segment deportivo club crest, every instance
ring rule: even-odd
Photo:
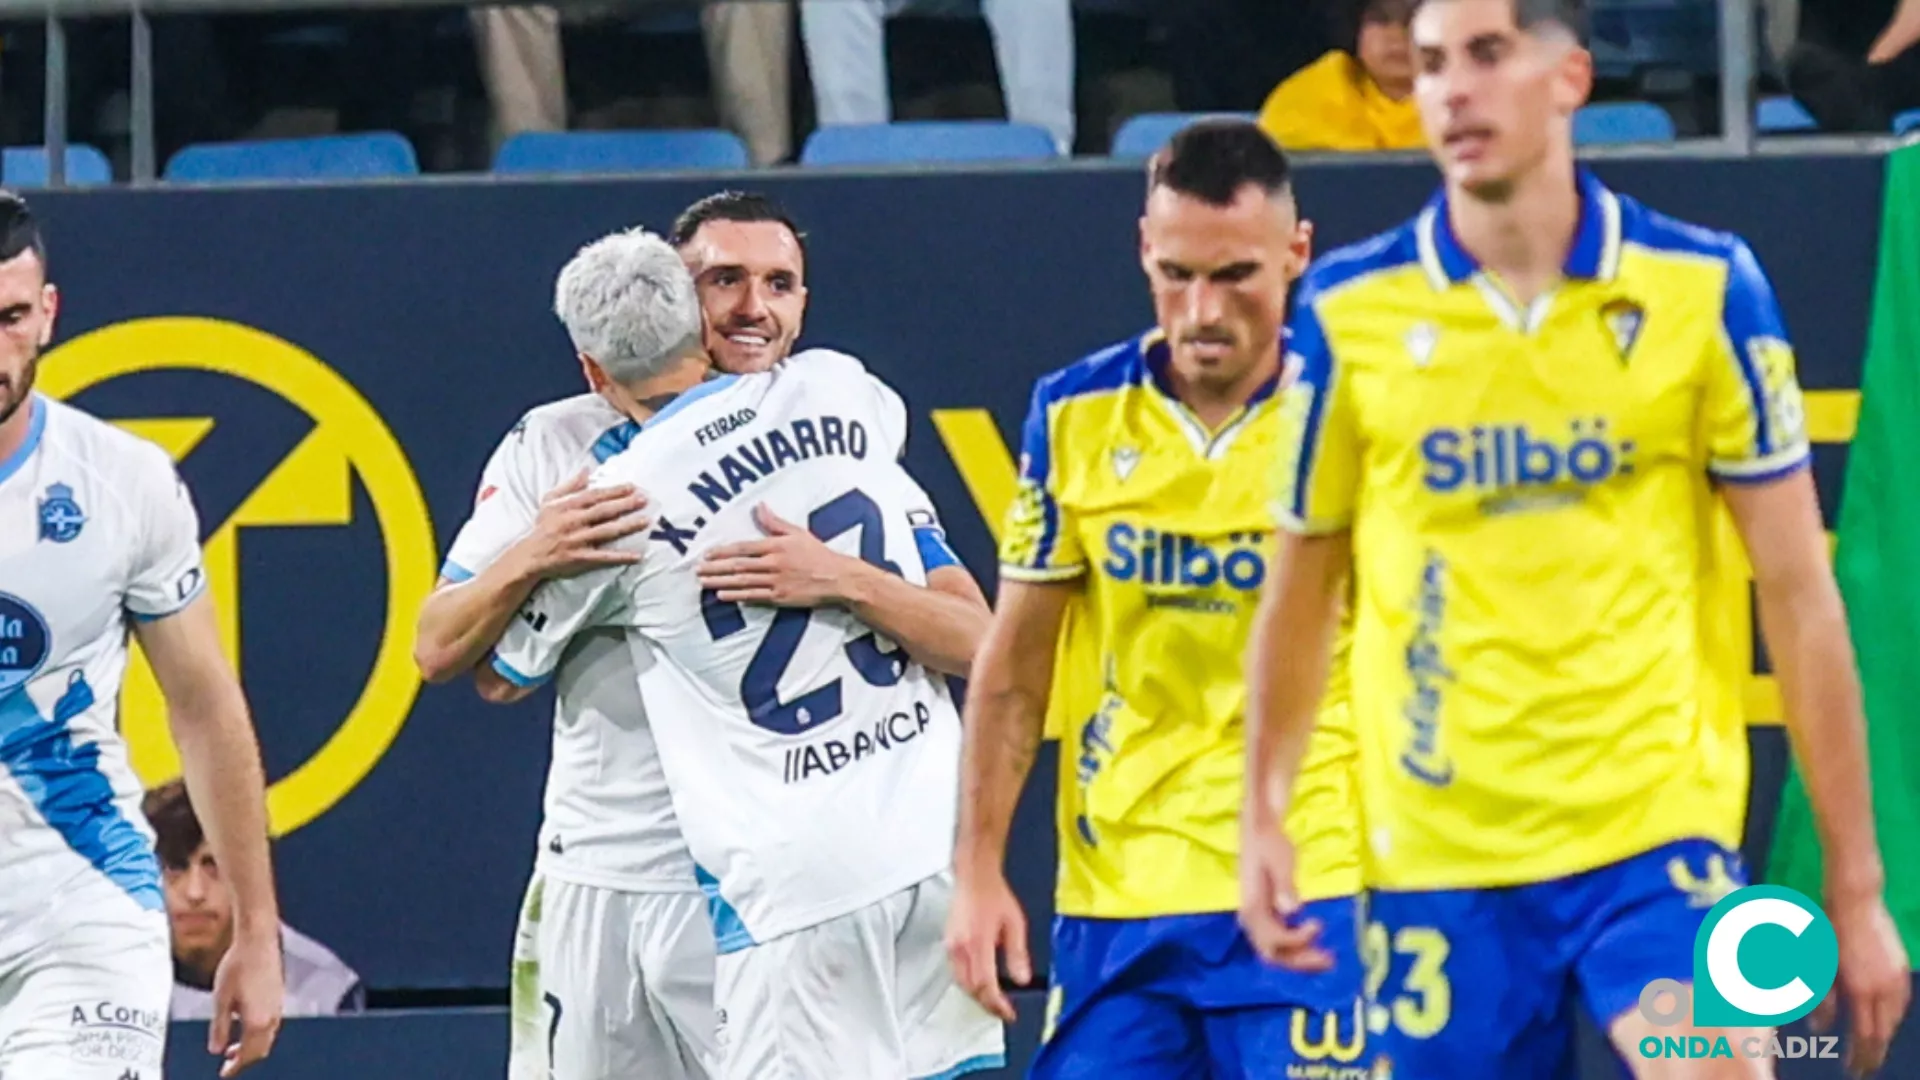
[[[67,543],[79,537],[87,517],[74,499],[72,489],[64,484],[55,483],[50,485],[38,504],[40,539],[58,543]]]

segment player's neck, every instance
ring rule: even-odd
[[[31,391],[27,397],[0,426],[0,467],[10,461],[24,446],[31,430],[35,413],[40,407]]]
[[[1208,431],[1217,431],[1241,410],[1259,389],[1278,373],[1279,363],[1276,347],[1274,356],[1255,365],[1240,378],[1231,382],[1220,382],[1184,375],[1176,365],[1169,365],[1165,373],[1169,387],[1174,395]]]
[[[1579,225],[1580,197],[1571,157],[1559,162],[1546,162],[1519,179],[1505,201],[1489,202],[1462,192],[1451,192],[1448,199],[1449,224],[1457,241],[1477,262],[1497,278],[1524,307],[1558,283]]]
[[[703,382],[712,370],[703,358],[697,362],[691,361],[678,365],[666,373],[626,386],[609,383],[605,395],[610,403],[637,423],[644,423],[669,405],[678,397]]]

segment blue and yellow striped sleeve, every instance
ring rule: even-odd
[[[1022,433],[1018,488],[1003,527],[1000,548],[1000,573],[1004,579],[1033,582],[1062,581],[1081,576],[1087,567],[1072,515],[1060,498],[1053,426],[1059,411],[1053,399],[1051,378],[1037,382]]]
[[[1288,353],[1280,402],[1280,432],[1273,476],[1273,512],[1281,528],[1310,536],[1341,531],[1351,525],[1360,473],[1360,448],[1347,380],[1328,340],[1317,307],[1317,297],[1304,289],[1289,325]]]
[[[1717,480],[1746,483],[1761,482],[1783,476],[1805,466],[1811,457],[1803,398],[1797,380],[1795,359],[1770,282],[1747,244],[1736,239],[1729,254],[1721,333],[1709,362],[1704,403],[1708,445],[1708,469]]]

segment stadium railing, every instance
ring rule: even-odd
[[[45,144],[48,186],[66,186],[68,60],[63,22],[68,19],[93,16],[128,16],[130,21],[130,170],[134,183],[150,183],[158,178],[154,136],[153,50],[150,17],[159,14],[248,10],[303,10],[339,8],[458,7],[443,0],[0,0],[0,19],[17,20],[44,19],[46,38]],[[1758,39],[1755,6],[1750,0],[1719,0],[1721,150],[1730,154],[1752,154],[1756,131],[1753,87]],[[559,0],[563,5],[583,0]]]

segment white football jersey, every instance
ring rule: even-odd
[[[619,629],[597,629],[581,633],[561,656],[555,677],[556,700],[537,866],[548,877],[581,885],[636,892],[695,891],[692,862],[677,823],[640,692],[635,657]],[[473,512],[456,537],[441,575],[461,582],[486,568],[533,527],[544,495],[568,479],[623,450],[639,426],[596,394],[586,393],[543,405],[527,412],[502,441],[485,468]]]
[[[87,876],[104,876],[149,911],[165,909],[151,832],[138,807],[143,793],[118,732],[118,703],[128,656],[130,621],[163,618],[188,606],[205,588],[195,508],[168,455],[158,447],[61,403],[36,394],[29,399],[30,435],[21,449],[0,463],[0,937],[59,903],[62,893]]]
[[[506,631],[495,656],[495,670],[524,686],[547,676],[576,635],[601,625],[630,628],[635,652],[656,661],[640,675],[676,808],[714,917],[720,950],[732,951],[846,914],[921,882],[950,866],[956,814],[960,727],[946,684],[842,608],[803,609],[724,603],[703,591],[694,574],[701,557],[715,546],[762,536],[752,512],[760,504],[840,550],[924,586],[930,569],[955,563],[928,498],[899,463],[908,420],[901,399],[849,356],[816,350],[759,375],[715,378],[676,399],[594,476],[595,484],[633,483],[648,494],[655,525],[631,542],[644,553],[641,563],[544,584]]]

